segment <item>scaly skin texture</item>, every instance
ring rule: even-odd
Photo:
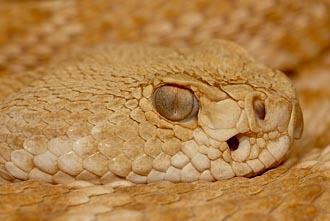
[[[1,107],[0,118],[2,138],[2,177],[21,180],[38,179],[54,183],[67,183],[73,180],[86,180],[97,184],[113,182],[121,178],[137,183],[146,183],[164,180],[175,182],[190,182],[200,180],[212,181],[231,178],[235,176],[253,176],[280,163],[286,157],[295,138],[300,138],[303,125],[300,107],[289,79],[283,74],[267,68],[255,62],[244,50],[228,41],[210,41],[191,49],[171,49],[133,45],[99,47],[95,49],[80,53],[78,58],[59,64],[57,69],[49,70],[41,80],[4,99]],[[189,89],[188,95],[193,93],[198,101],[196,118],[183,122],[170,120],[153,107],[153,95],[157,89],[164,85]],[[159,101],[168,100],[170,95],[165,94]],[[169,111],[171,107],[165,106],[165,111]],[[183,109],[190,108],[184,104]]]
[[[191,1],[184,3],[177,1],[138,1],[126,1],[114,6],[114,1],[1,1],[0,32],[0,97],[7,96],[0,105],[6,105],[0,118],[7,122],[0,126],[2,178],[4,183],[0,185],[0,220],[240,220],[330,220],[329,197],[330,186],[329,167],[330,138],[329,67],[329,10],[329,2],[325,0],[313,1],[240,1]],[[158,64],[147,69],[140,65],[134,66],[134,70],[160,70],[150,75],[161,77],[169,67],[176,71],[165,79],[192,89],[196,96],[204,101],[199,104],[224,107],[216,101],[209,102],[211,90],[201,94],[202,83],[213,85],[215,77],[219,70],[236,74],[234,66],[223,66],[218,70],[208,73],[190,68],[201,65],[207,71],[220,64],[217,57],[211,56],[212,64],[205,65],[206,58],[200,56],[201,45],[191,49],[191,44],[207,39],[220,37],[233,40],[242,45],[259,60],[271,67],[292,73],[298,73],[294,77],[301,100],[306,125],[304,134],[286,161],[278,167],[253,178],[238,177],[215,182],[171,183],[167,181],[116,188],[121,184],[130,185],[122,181],[115,183],[93,186],[89,183],[79,181],[68,184],[54,185],[39,181],[7,182],[18,181],[17,177],[10,176],[4,166],[13,153],[15,161],[10,168],[24,178],[30,175],[49,182],[71,182],[76,175],[69,175],[65,162],[75,166],[76,171],[85,166],[79,177],[93,183],[107,183],[117,177],[112,175],[102,179],[98,173],[103,169],[90,160],[85,163],[80,160],[70,161],[74,154],[82,158],[96,150],[88,138],[73,145],[69,139],[78,140],[91,134],[87,134],[95,125],[105,120],[109,125],[127,118],[127,111],[110,119],[101,114],[104,110],[111,115],[116,111],[107,107],[130,109],[140,107],[140,103],[122,104],[119,98],[111,106],[102,94],[111,88],[116,96],[126,84],[119,86],[120,82],[126,82],[136,76],[131,73],[125,81],[119,77],[118,87],[100,80],[99,84],[107,87],[89,86],[101,76],[109,80],[108,73],[114,73],[106,54],[114,54],[113,66],[125,73],[129,72],[130,62],[137,63],[130,54],[125,62],[118,62],[120,56],[108,50],[109,46],[103,46],[45,70],[43,66],[66,57],[69,51],[101,43],[136,42],[175,46],[189,46],[189,49],[150,48],[141,54],[153,54],[143,59],[142,64]],[[226,64],[236,64],[249,63],[255,77],[262,73],[264,82],[262,91],[270,101],[289,100],[298,116],[289,119],[300,119],[295,96],[285,77],[253,62],[240,48],[226,57]],[[56,180],[45,171],[55,169],[50,150],[60,141],[65,141],[57,153],[71,147],[74,151],[61,161],[63,172]],[[244,83],[245,90],[238,91],[235,87],[220,87],[226,96],[226,100],[241,100],[234,97],[250,94],[248,83]],[[189,69],[182,80],[175,75],[183,70],[161,64],[167,59]],[[267,76],[274,76],[286,82],[275,90],[269,90]],[[233,158],[246,156],[246,152],[238,151],[239,154],[230,154],[232,161],[225,163],[232,165],[233,171],[244,173]],[[150,88],[146,84],[141,86],[141,98],[148,100],[144,104],[151,108]],[[208,135],[204,129],[209,123],[198,119],[198,123],[189,123],[189,130],[199,127]],[[29,159],[45,150],[46,156],[36,160],[43,169],[34,166]],[[88,123],[78,131],[74,126],[64,134],[68,125],[79,123],[78,118]],[[101,127],[95,127],[94,135],[110,135]],[[155,123],[154,114],[163,119],[154,109],[146,121]],[[246,114],[251,103],[237,102]],[[90,73],[86,77],[86,85],[75,82],[85,73]],[[220,84],[232,86],[236,81],[222,79]],[[260,118],[260,102],[257,98],[255,112]],[[136,181],[145,182],[145,176],[130,176]],[[291,121],[291,138],[294,126],[299,131],[300,125]],[[57,134],[63,135],[48,146],[48,142]],[[196,166],[185,152],[181,151],[189,160],[190,169]],[[124,98],[130,93],[131,87],[119,94]],[[195,79],[200,74],[213,77],[206,79]],[[137,46],[129,45],[122,56]],[[131,166],[140,174],[145,168]],[[78,97],[77,86],[81,91],[86,97]],[[145,130],[143,135],[154,134],[153,130]],[[163,81],[149,81],[155,87]],[[175,129],[170,135],[177,136],[181,132]],[[247,119],[257,119],[250,111]],[[39,95],[37,100],[26,91]],[[51,91],[36,89],[46,86]],[[245,132],[243,136],[251,136],[252,132]],[[253,91],[260,91],[260,87],[253,87]],[[221,126],[221,134],[228,129]],[[206,117],[213,112],[202,112]],[[243,53],[239,58],[231,55]],[[69,111],[82,111],[78,115]],[[213,50],[207,50],[206,54],[211,55]],[[88,68],[85,64],[92,64],[93,68]],[[241,175],[251,176],[255,174],[246,173]],[[127,133],[137,124],[133,123]],[[115,128],[126,129],[127,125]],[[27,127],[35,124],[42,127]],[[268,138],[275,135],[267,132]],[[264,131],[262,124],[256,125]],[[222,154],[221,160],[229,156]],[[115,129],[115,134],[123,131]],[[27,170],[32,164],[34,169]],[[21,91],[13,93],[23,87]]]
[[[323,51],[329,47],[330,35],[330,3],[326,0],[305,1],[297,0],[266,0],[257,3],[253,0],[224,0],[220,2],[215,0],[173,1],[158,0],[154,1],[140,1],[136,0],[120,1],[97,0],[92,3],[88,0],[74,1],[1,1],[0,16],[0,76],[10,74],[9,78],[4,79],[0,91],[0,97],[14,91],[35,79],[34,75],[27,74],[25,70],[30,70],[63,57],[69,52],[78,48],[94,45],[103,42],[145,42],[151,44],[171,46],[191,45],[207,39],[220,38],[231,40],[243,46],[255,57],[272,68],[280,69],[284,71],[292,71],[305,62],[317,58]]]

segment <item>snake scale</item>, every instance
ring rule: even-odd
[[[328,88],[330,81],[330,4],[327,0],[303,1],[270,0],[259,2],[246,0],[228,1],[101,1],[93,1],[0,1],[0,182],[0,220],[326,220],[330,219],[330,179],[329,175],[330,149],[330,94]],[[298,91],[301,109],[294,86]],[[293,83],[283,72],[293,79]]]

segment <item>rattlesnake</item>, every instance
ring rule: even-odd
[[[10,22],[3,38],[2,75],[0,120],[1,142],[0,174],[3,183],[31,179],[67,185],[56,186],[35,181],[9,183],[1,185],[3,218],[12,219],[32,218],[41,219],[117,219],[128,217],[134,220],[166,219],[173,220],[199,220],[283,218],[289,215],[292,219],[317,217],[324,220],[329,211],[327,205],[329,182],[326,170],[329,149],[308,151],[308,145],[314,145],[313,137],[305,138],[295,152],[279,167],[254,178],[232,178],[236,176],[254,176],[281,163],[287,156],[295,138],[300,138],[303,126],[300,108],[293,86],[285,75],[278,71],[270,69],[251,58],[246,51],[233,43],[222,40],[208,40],[191,47],[192,43],[212,38],[226,37],[242,44],[260,60],[272,67],[288,72],[302,73],[306,70],[313,70],[315,60],[329,46],[330,32],[326,27],[330,20],[327,13],[330,9],[326,1],[310,3],[295,1],[291,3],[268,1],[258,4],[248,1],[222,2],[220,13],[212,10],[211,2],[194,2],[181,17],[170,10],[182,5],[178,1],[165,6],[149,2],[134,14],[134,4],[110,8],[105,7],[111,3],[100,1],[92,5],[87,2],[46,2],[4,3],[11,15],[21,5],[29,9],[25,15],[30,23],[45,22],[41,25],[27,30],[25,35],[17,35],[11,40],[7,37],[14,32],[24,33],[24,27]],[[116,26],[120,20],[97,14],[100,10],[110,10],[112,16],[132,13],[120,28]],[[95,33],[90,34],[76,19],[97,18]],[[98,46],[76,52],[69,59],[64,51],[98,43]],[[323,118],[325,126],[313,135],[322,135],[327,145],[327,121]],[[140,43],[132,44],[126,41],[138,42],[147,33],[144,41],[155,44],[170,45],[170,47],[152,46]],[[290,21],[290,15],[299,9],[302,15],[300,20]],[[156,7],[159,21],[144,10]],[[132,186],[124,180],[139,183],[149,183],[164,180],[176,183],[162,182]],[[329,105],[327,92],[323,92],[319,102]],[[292,8],[283,18],[276,14],[286,7]],[[127,42],[121,45],[105,44],[108,39]],[[319,65],[326,68],[328,54],[325,53]],[[255,13],[257,19],[244,21],[245,16]],[[187,35],[187,30],[195,30],[197,38]],[[59,60],[50,54],[61,51]],[[127,20],[132,32],[127,33],[125,27]],[[54,63],[48,67],[35,68],[50,62]],[[236,34],[239,27],[245,30],[242,35]],[[273,27],[274,35],[264,34]],[[315,35],[314,27],[319,27],[319,34]],[[117,185],[129,185],[114,190]],[[210,16],[212,23],[202,17]],[[262,21],[269,21],[260,29]],[[311,59],[311,65],[302,65]],[[76,16],[80,9],[87,10]],[[141,27],[145,27],[144,32],[137,31]],[[179,183],[206,180],[187,184]],[[229,24],[225,29],[223,20]],[[74,182],[82,179],[89,182]],[[24,59],[17,57],[21,52]],[[192,42],[184,42],[185,37]],[[291,30],[296,36],[290,35]]]

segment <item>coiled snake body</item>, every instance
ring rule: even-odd
[[[328,198],[329,180],[326,170],[329,148],[322,150],[313,149],[309,155],[293,152],[285,163],[279,167],[254,178],[243,177],[253,177],[280,164],[288,156],[295,139],[300,138],[303,128],[302,114],[295,90],[288,77],[255,61],[245,50],[233,43],[222,40],[207,40],[194,46],[182,45],[181,36],[188,39],[188,35],[169,36],[166,31],[175,22],[194,23],[191,27],[197,33],[203,33],[201,18],[209,15],[209,7],[197,1],[195,7],[186,11],[186,20],[168,16],[168,7],[159,6],[161,21],[130,17],[138,20],[129,27],[145,27],[143,34],[150,32],[145,40],[154,43],[173,45],[169,47],[153,46],[140,43],[124,43],[120,45],[105,43],[109,39],[118,41],[119,34],[125,30],[125,26],[114,28],[118,20],[104,16],[93,24],[98,24],[97,33],[105,35],[97,38],[98,46],[77,52],[72,56],[63,60],[51,57],[47,52],[61,51],[60,56],[67,50],[95,44],[88,31],[83,29],[75,19],[98,16],[90,12],[102,10],[99,6],[111,11],[113,16],[121,11],[105,7],[110,3],[99,1],[89,9],[88,2],[61,3],[43,2],[22,5],[31,9],[32,22],[53,20],[47,30],[53,34],[61,33],[55,26],[67,27],[68,32],[59,47],[60,36],[54,37],[54,48],[32,47],[32,53],[23,46],[27,36],[13,38],[12,43],[6,37],[3,46],[3,63],[0,111],[0,177],[4,184],[0,187],[2,216],[7,219],[31,218],[40,219],[121,219],[129,217],[133,220],[167,219],[172,220],[208,220],[256,218],[282,219],[289,216],[294,220],[303,217],[324,219],[328,212],[326,202]],[[242,23],[246,30],[240,37],[225,30],[207,38],[227,37],[247,45],[247,40],[259,39],[259,45],[274,43],[266,49],[256,44],[247,46],[258,58],[272,67],[287,71],[301,73],[314,67],[312,62],[304,67],[303,63],[319,56],[325,68],[327,55],[320,55],[330,44],[329,30],[321,28],[317,38],[310,33],[315,33],[306,19],[304,25],[293,22],[296,33],[308,33],[305,38],[297,40],[293,48],[283,26],[278,25],[274,35],[264,35],[264,28],[254,37],[249,31],[254,21]],[[312,19],[318,25],[329,25],[329,6],[324,0],[310,4],[310,11],[306,12],[300,3],[292,3],[292,7],[302,10],[302,15]],[[255,13],[265,19],[270,12],[274,12],[272,19],[285,2],[275,7],[272,0],[259,5],[243,0],[238,10],[230,3],[221,3],[229,9]],[[30,62],[13,61],[6,63],[15,50],[23,52],[22,57],[30,55]],[[81,7],[87,11],[76,16],[56,11],[63,6],[78,12]],[[307,147],[316,143],[312,138],[305,138],[297,149],[309,153]],[[129,35],[121,41],[139,41],[139,34]],[[232,14],[217,13],[230,23]],[[329,106],[327,92],[319,100]],[[219,25],[213,20],[216,27],[207,26],[206,31],[218,30]],[[53,66],[35,68],[52,60]],[[131,185],[131,182],[142,184],[112,189],[120,185]],[[324,134],[326,144],[326,125],[317,135]],[[141,9],[154,8],[152,3],[144,5]],[[16,5],[4,3],[9,10]],[[51,35],[43,33],[46,43]],[[185,28],[177,28],[173,33],[179,33]],[[30,36],[38,36],[37,28]],[[126,5],[126,15],[132,6]],[[61,23],[61,18],[71,24]],[[203,40],[190,37],[193,41]],[[179,2],[172,2],[172,8]],[[16,27],[14,23],[6,27]],[[284,42],[287,47],[281,47]]]

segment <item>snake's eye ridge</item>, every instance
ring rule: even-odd
[[[198,101],[193,92],[189,89],[174,85],[165,85],[160,87],[155,90],[152,98],[153,100],[153,104],[158,113],[167,119],[172,121],[185,122],[196,119],[199,107]]]
[[[255,113],[256,117],[260,120],[264,120],[265,118],[266,113],[264,101],[263,101],[259,99],[255,99],[253,105],[253,106]]]

